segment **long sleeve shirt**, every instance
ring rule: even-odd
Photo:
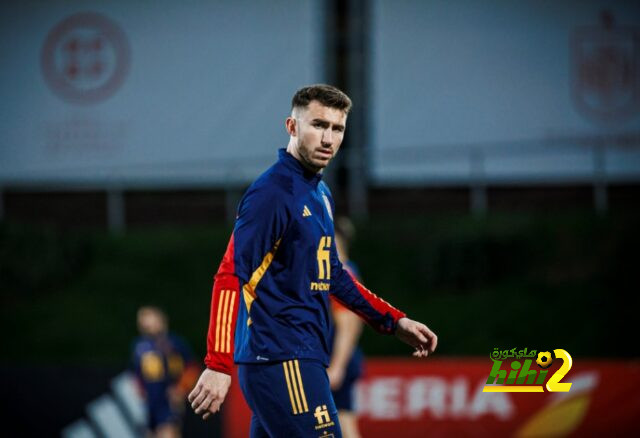
[[[281,148],[278,161],[252,184],[242,198],[231,238],[214,280],[205,363],[208,368],[230,374],[234,363],[263,363],[297,359],[315,359],[328,366],[330,348],[330,308],[328,294],[356,313],[378,332],[389,334],[394,333],[398,320],[406,315],[368,290],[345,270],[339,260],[334,239],[332,195],[319,174],[309,172],[291,155]]]

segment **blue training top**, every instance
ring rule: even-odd
[[[405,315],[365,288],[346,271],[338,259],[334,236],[332,197],[327,185],[321,181],[321,174],[309,172],[291,155],[281,148],[278,161],[258,178],[249,188],[241,200],[235,225],[228,247],[215,278],[205,363],[210,368],[230,374],[233,352],[236,363],[261,363],[294,359],[315,359],[328,366],[330,346],[330,309],[328,293],[368,322],[373,328],[382,333],[394,333],[398,319]]]

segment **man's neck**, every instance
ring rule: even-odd
[[[299,153],[297,147],[291,141],[286,148],[286,152],[293,156],[304,168],[310,172],[317,174],[321,174],[323,169],[321,168],[317,168],[309,163],[306,162]]]

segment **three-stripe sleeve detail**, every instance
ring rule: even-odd
[[[222,290],[219,297],[216,321],[215,340],[214,352],[231,353],[231,326],[233,318],[233,314],[236,294],[236,291],[230,290]]]
[[[231,291],[231,296],[230,303],[228,307],[228,311],[229,313],[227,321],[226,332],[226,352],[228,353],[232,350],[230,349],[231,329],[232,319],[233,314],[235,298],[236,295],[235,291]]]

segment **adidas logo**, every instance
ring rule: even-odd
[[[305,204],[303,211],[303,217],[308,217],[312,215],[308,207]]]

